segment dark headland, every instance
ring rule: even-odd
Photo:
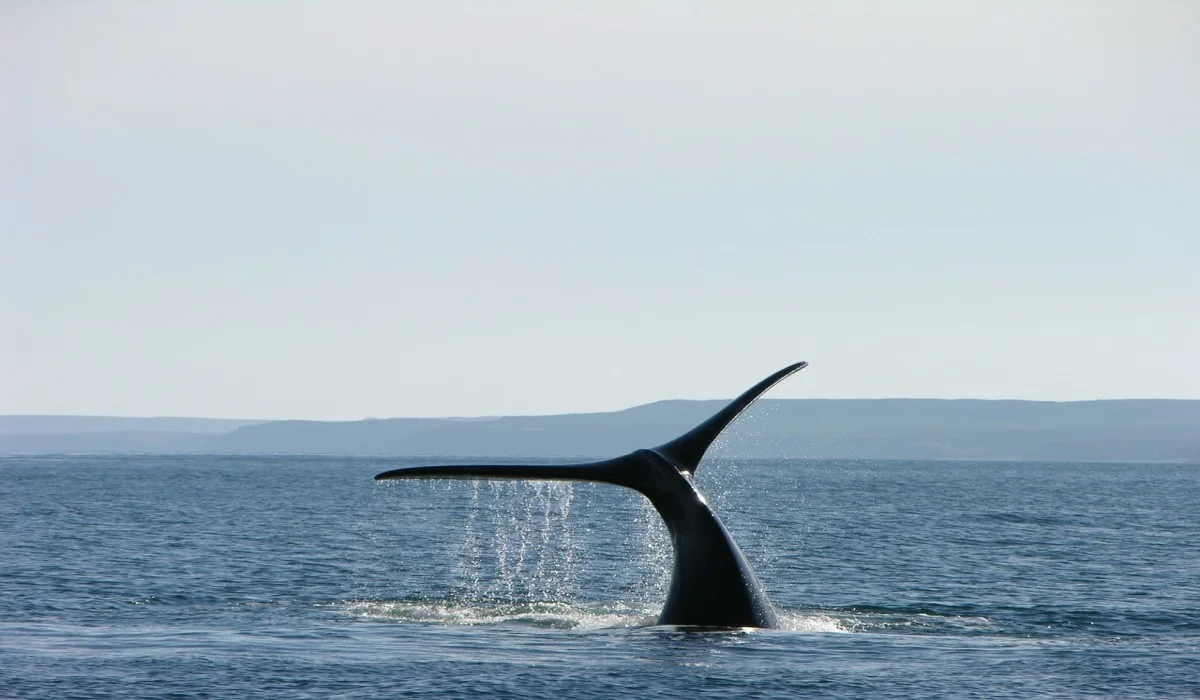
[[[1200,400],[1114,400],[1071,402],[988,400],[876,399],[851,400],[766,399],[749,409],[713,448],[714,457],[969,460],[1122,461],[1200,462]],[[466,457],[585,457],[613,455],[670,438],[716,410],[724,403],[717,401],[661,401],[616,412],[467,419],[372,419],[344,422],[92,417],[82,416],[0,416],[0,453],[210,453],[388,455]]]

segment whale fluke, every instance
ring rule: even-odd
[[[702,457],[719,435],[741,412],[780,380],[808,365],[801,361],[782,369],[753,386],[707,420],[681,436],[659,446],[612,459],[565,465],[437,465],[399,468],[376,475],[376,480],[418,478],[479,478],[576,480],[608,483],[636,490],[646,496],[661,516],[670,532],[675,556],[669,592],[658,622],[664,625],[694,625],[714,627],[775,627],[778,620],[754,573],[734,541],[691,481]]]

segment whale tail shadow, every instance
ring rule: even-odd
[[[473,478],[593,481],[635,489],[647,497],[662,517],[670,533],[675,556],[670,587],[659,624],[722,627],[776,627],[777,619],[756,577],[737,546],[691,481],[706,451],[729,424],[765,392],[781,380],[807,366],[807,362],[799,362],[783,368],[753,386],[709,418],[681,436],[655,447],[611,459],[563,465],[482,464],[478,465],[435,465],[399,468],[375,475],[376,480],[424,478]]]

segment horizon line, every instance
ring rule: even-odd
[[[544,413],[530,413],[459,415],[423,415],[363,416],[356,418],[235,418],[223,416],[185,415],[139,415],[68,413],[0,413],[0,419],[17,418],[65,418],[143,420],[206,420],[251,423],[286,422],[356,422],[376,420],[483,420],[520,417],[538,417],[616,413],[653,405],[672,402],[683,403],[727,402],[729,398],[712,398],[708,399],[662,399],[616,409],[600,410],[578,410]],[[1090,399],[1067,399],[1063,400],[1047,399],[944,397],[782,397],[760,399],[758,403],[776,401],[921,401],[948,402],[964,401],[1061,404],[1130,401],[1178,402],[1200,402],[1200,398],[1134,397]]]

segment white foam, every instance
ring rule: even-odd
[[[638,607],[622,606],[584,606],[562,602],[493,603],[469,601],[352,601],[344,605],[345,614],[357,617],[407,622],[475,626],[480,625],[519,624],[552,629],[598,629],[635,627],[653,624],[654,613]]]
[[[582,630],[648,627],[656,625],[658,611],[654,606],[631,604],[583,604],[563,602],[492,602],[447,600],[443,601],[381,601],[362,600],[348,602],[337,606],[347,615],[360,618],[417,623],[474,626],[517,624],[540,628]],[[791,632],[812,633],[848,633],[856,631],[856,620],[812,612],[798,613],[780,612],[780,629]]]
[[[854,631],[852,625],[846,624],[846,621],[824,614],[810,613],[780,613],[779,620],[781,629],[789,631],[811,633],[848,633]]]

